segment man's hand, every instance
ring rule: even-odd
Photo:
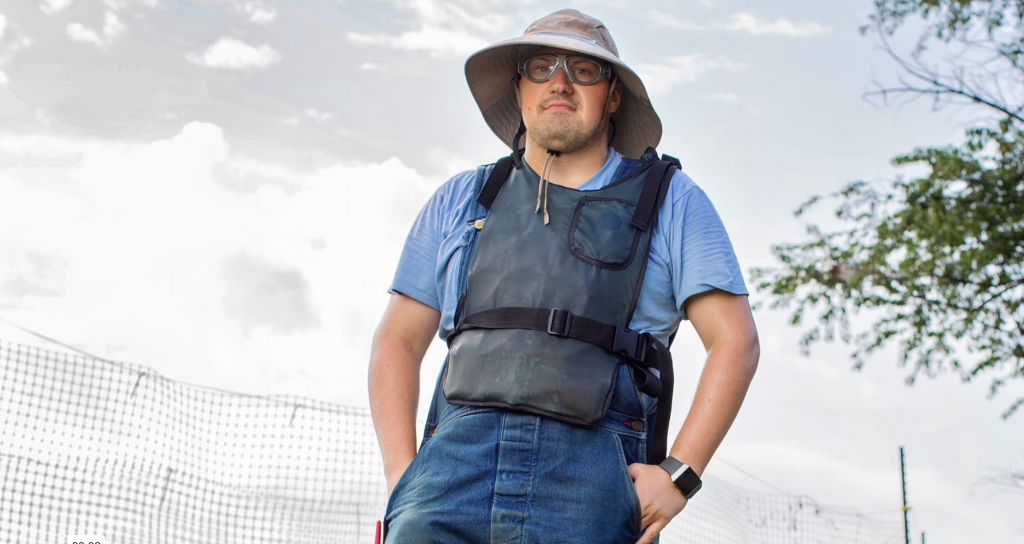
[[[387,495],[390,496],[395,486],[411,463],[411,459],[407,462],[403,462],[400,469],[386,474],[387,490]]]
[[[641,529],[647,529],[641,538],[636,544],[650,544],[676,515],[685,507],[687,500],[675,485],[666,471],[658,466],[639,463],[632,463],[628,469],[638,496],[641,508]]]

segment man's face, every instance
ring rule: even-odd
[[[524,122],[530,137],[540,146],[565,152],[572,152],[592,142],[594,138],[603,136],[607,121],[604,115],[606,99],[610,100],[608,107],[608,116],[618,108],[622,90],[617,88],[608,99],[610,81],[606,77],[590,85],[581,85],[572,82],[560,67],[547,82],[536,83],[524,77],[520,78],[517,94]],[[529,56],[541,54],[578,54],[567,50],[545,47],[532,52]]]

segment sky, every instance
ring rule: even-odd
[[[467,55],[490,43],[521,34],[531,21],[566,5],[538,0],[513,3],[488,0],[251,1],[247,0],[0,0],[0,318],[103,357],[149,366],[172,379],[249,393],[297,395],[365,407],[370,344],[407,231],[423,203],[446,178],[509,153],[483,122],[461,72]],[[606,22],[623,59],[641,75],[665,128],[659,151],[680,158],[684,171],[708,194],[725,223],[743,269],[773,265],[772,245],[804,239],[807,220],[828,221],[828,205],[804,219],[791,212],[811,195],[829,193],[854,180],[880,182],[920,171],[892,167],[891,158],[917,147],[959,142],[975,115],[961,108],[934,109],[927,101],[889,105],[863,97],[877,82],[894,84],[900,74],[874,34],[858,32],[872,9],[870,0],[693,1],[655,2],[587,0],[573,6]],[[760,366],[739,416],[707,472],[750,490],[776,488],[893,520],[901,517],[899,446],[905,446],[914,542],[924,530],[929,543],[1024,543],[1024,494],[1003,491],[987,480],[1001,471],[1024,470],[1024,414],[1005,421],[999,415],[1024,389],[1016,383],[991,400],[986,376],[968,384],[949,372],[908,387],[895,349],[879,351],[856,373],[845,345],[818,345],[805,357],[785,311],[755,311],[761,346]],[[680,428],[705,358],[699,338],[685,322],[673,347],[677,378],[672,435]],[[436,339],[422,364],[419,418],[423,418],[444,354],[444,344]],[[0,338],[41,345],[41,341],[0,320]],[[892,39],[897,51],[908,51],[916,36],[913,29]]]

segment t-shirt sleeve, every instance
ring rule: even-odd
[[[423,206],[414,222],[406,239],[389,293],[401,293],[440,311],[440,304],[436,281],[436,271],[442,236],[442,208],[446,186],[442,185]]]
[[[693,184],[674,204],[674,216],[682,218],[681,230],[677,230],[671,238],[673,289],[682,319],[688,319],[684,309],[684,303],[689,297],[714,289],[718,289],[735,294],[748,294],[736,255],[724,225],[712,203],[702,189]]]

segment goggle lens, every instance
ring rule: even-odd
[[[566,56],[564,61],[570,80],[580,84],[590,84],[596,82],[602,75],[602,69],[599,64],[584,57],[574,56]],[[546,81],[552,77],[554,72],[559,67],[559,55],[539,55],[527,59],[524,63],[523,75],[532,81],[539,83]]]

